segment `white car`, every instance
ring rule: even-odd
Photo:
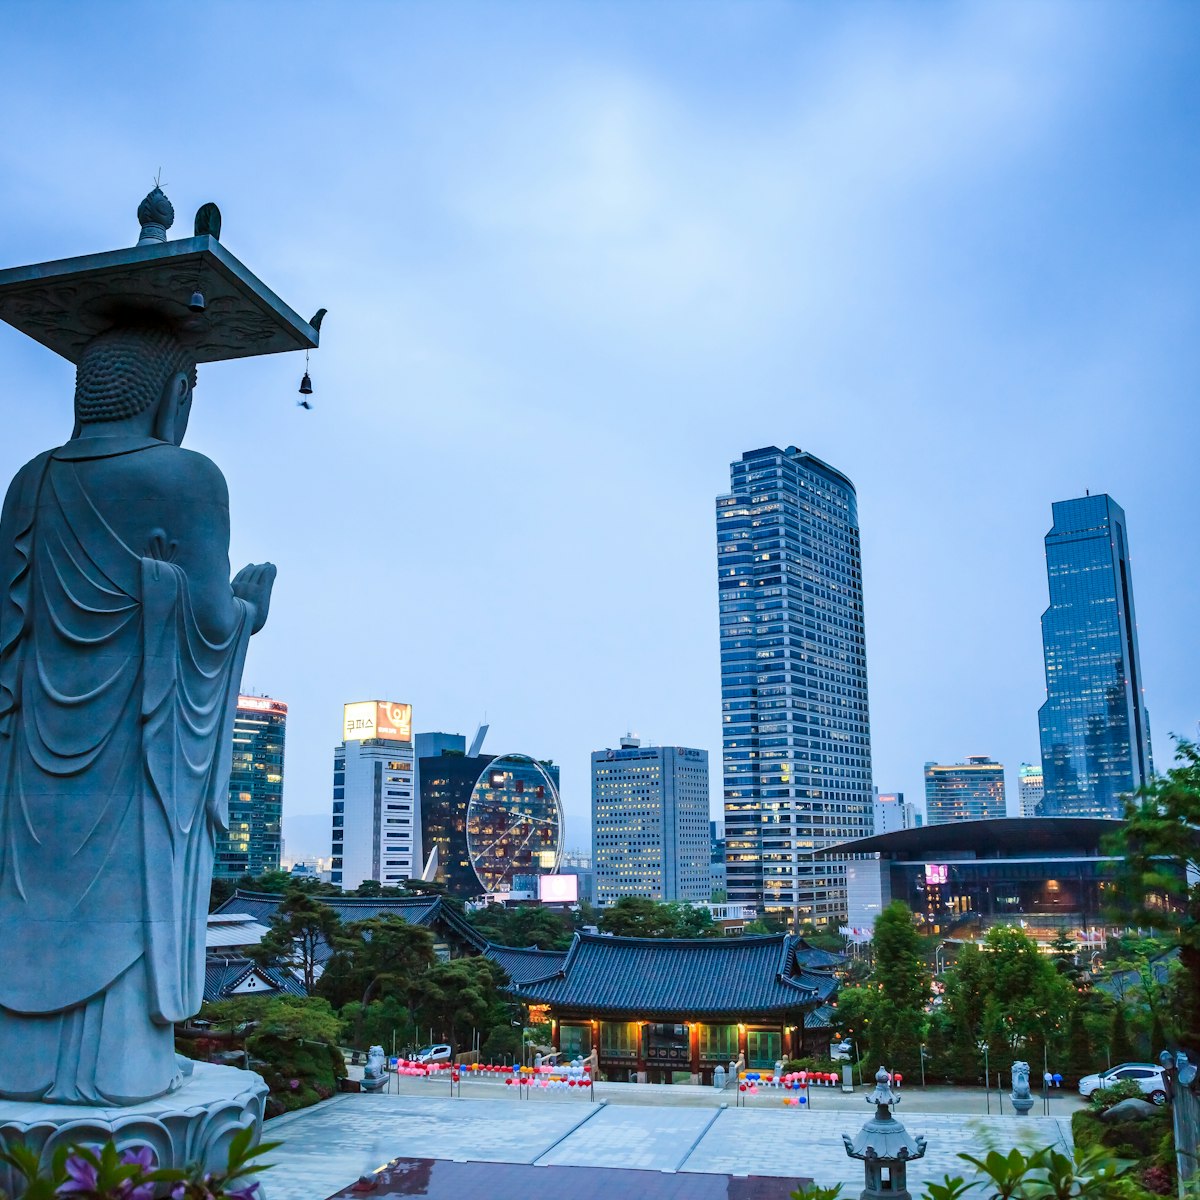
[[[1103,1072],[1086,1076],[1079,1081],[1079,1092],[1083,1097],[1088,1098],[1098,1089],[1112,1086],[1124,1080],[1132,1080],[1138,1083],[1146,1097],[1156,1105],[1163,1105],[1168,1098],[1162,1069],[1158,1065],[1147,1063],[1124,1063],[1110,1068]]]
[[[435,1044],[424,1047],[417,1051],[416,1061],[425,1064],[439,1062],[448,1062],[452,1056],[451,1046],[447,1044]]]

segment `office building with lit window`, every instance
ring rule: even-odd
[[[1044,779],[1043,811],[1048,815],[1114,817],[1122,815],[1122,796],[1138,789],[1153,773],[1148,715],[1145,710],[1125,513],[1107,494],[1053,503],[1053,525],[1045,539],[1050,601],[1042,620],[1047,697],[1039,712],[1041,757]]]
[[[927,820],[930,827],[957,821],[1002,818],[1006,816],[1004,767],[985,756],[972,756],[965,763],[951,764],[926,763],[924,770]]]
[[[1027,818],[1042,815],[1044,791],[1043,771],[1040,764],[1023,764],[1019,767],[1019,794],[1020,816]]]
[[[385,701],[368,701],[344,705],[343,739],[334,750],[331,855],[331,881],[351,891],[368,879],[386,886],[397,886],[405,879],[421,873],[420,812],[416,789],[411,705]]]
[[[846,913],[845,865],[812,859],[813,850],[870,833],[872,826],[872,781],[860,546],[855,488],[848,477],[809,453],[772,446],[747,453],[731,466],[731,491],[716,500],[723,722],[724,816],[729,901],[752,903],[795,926],[839,924]]]
[[[245,875],[257,876],[280,867],[282,803],[287,704],[268,697],[240,695],[235,712],[231,774],[228,787],[229,823],[227,831],[218,834],[215,847],[214,878],[239,878]]]
[[[542,762],[524,754],[465,755],[445,749],[439,754],[421,758],[419,765],[421,786],[420,803],[426,878],[445,884],[450,893],[465,899],[537,889],[537,876],[556,873],[563,855],[563,814],[559,794],[559,767],[552,762]]]
[[[642,746],[639,738],[629,735],[621,739],[619,748],[597,751],[591,754],[593,849],[598,904],[605,907],[628,895],[663,901],[707,902],[711,898],[708,753],[698,748]]]

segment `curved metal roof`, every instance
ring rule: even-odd
[[[878,853],[885,858],[917,861],[949,855],[967,856],[978,859],[1043,856],[1052,858],[1086,855],[1101,856],[1101,842],[1108,835],[1121,830],[1125,822],[1116,819],[1072,817],[1034,817],[1030,818],[997,818],[930,825],[857,839],[826,848],[815,856],[825,858],[843,858],[849,855]]]

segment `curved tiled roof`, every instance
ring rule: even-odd
[[[209,958],[206,963],[203,998],[206,1003],[230,997],[234,989],[252,972],[256,972],[270,984],[275,993],[287,993],[303,997],[307,994],[301,981],[288,971],[281,968],[261,966],[246,958],[236,957],[225,959]],[[268,989],[257,993],[263,995],[273,994]]]
[[[487,945],[486,939],[462,916],[440,896],[404,897],[364,897],[315,894],[313,898],[333,910],[343,922],[349,923],[379,916],[396,915],[410,923],[426,927],[438,923],[443,924],[480,951]],[[232,913],[244,914],[266,926],[286,898],[281,894],[244,891],[240,889],[215,909],[213,915]],[[326,953],[320,957],[327,958],[332,951]]]
[[[506,972],[512,985],[516,987],[555,976],[562,968],[569,951],[558,951],[507,947],[489,942],[482,952],[486,957],[500,965]]]
[[[450,930],[476,949],[482,951],[488,942],[473,926],[440,896],[424,897],[360,897],[317,894],[313,898],[333,910],[343,922],[349,923],[379,916],[395,915],[410,923],[425,927],[440,925]],[[265,926],[286,898],[281,894],[244,891],[239,889],[210,915],[242,914]],[[333,955],[333,948],[323,941],[317,949],[316,960],[323,964]]]
[[[577,933],[557,973],[544,980],[515,981],[511,990],[527,1002],[548,1004],[555,1008],[642,1017],[677,1016],[687,1013],[760,1013],[816,1006],[838,990],[835,979],[797,966],[797,956],[807,945],[788,934],[705,939],[645,939]]]

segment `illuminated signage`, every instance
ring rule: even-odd
[[[288,705],[284,702],[265,697],[239,695],[237,704],[237,708],[242,711],[265,712],[273,712],[286,714]]]
[[[391,702],[367,701],[344,705],[343,742],[373,739],[402,742],[412,742],[412,705]]]
[[[945,884],[948,882],[948,866],[944,864],[925,864],[925,882],[926,886]]]
[[[578,902],[578,876],[571,874],[546,874],[538,876],[538,899],[545,903],[568,903],[573,904]]]

